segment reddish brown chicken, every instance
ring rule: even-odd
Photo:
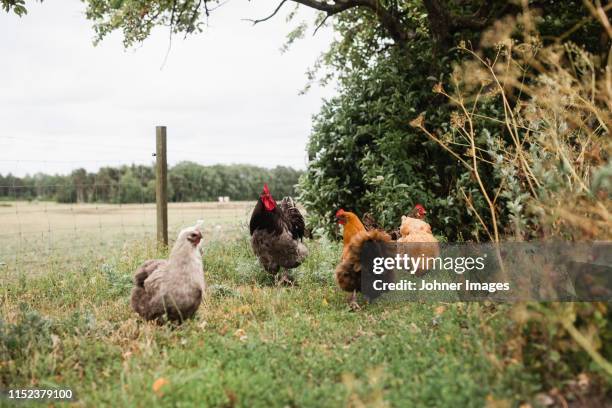
[[[360,308],[356,300],[356,293],[361,290],[361,252],[364,244],[369,241],[387,242],[391,242],[391,237],[386,232],[379,230],[373,230],[367,231],[358,216],[353,213],[341,209],[336,212],[337,223],[344,225],[343,240],[344,245],[340,264],[336,267],[335,276],[338,285],[344,290],[352,293],[349,299],[349,304],[351,309],[355,310]]]
[[[250,222],[251,245],[263,268],[277,278],[277,284],[287,283],[291,282],[288,275],[288,269],[296,268],[302,263],[308,254],[308,250],[302,241],[305,233],[305,223],[302,215],[291,197],[285,197],[279,204],[274,200],[266,183],[253,211]],[[279,279],[278,274],[282,268],[282,274]]]

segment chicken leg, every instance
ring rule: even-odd
[[[351,295],[349,299],[349,307],[351,310],[352,311],[356,311],[361,309],[357,301],[357,292],[358,291],[354,290]]]
[[[289,276],[287,269],[283,269],[283,271],[281,275],[277,280],[276,285],[279,286],[287,285],[288,286],[293,286],[294,284],[290,277]]]

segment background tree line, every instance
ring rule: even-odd
[[[93,202],[116,203],[138,203],[155,201],[155,166],[134,165],[118,167],[102,167],[96,172],[88,172],[82,168],[74,170],[69,175],[50,175],[40,173],[23,177],[0,174],[0,199],[9,200],[51,200],[64,203],[89,203]],[[294,187],[303,172],[288,167],[280,166],[270,169],[245,164],[204,166],[191,162],[181,162],[169,169],[169,200],[173,202],[216,201],[218,196],[228,196],[233,200],[255,200],[260,193],[264,182],[268,184],[274,196],[279,199],[287,195],[295,195]]]

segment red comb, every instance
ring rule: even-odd
[[[265,183],[263,189],[263,193],[267,195],[270,194],[270,191],[268,187],[267,183]]]
[[[338,217],[342,216],[342,214],[343,216],[345,212],[342,208],[337,211],[335,216]]]

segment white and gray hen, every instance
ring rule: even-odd
[[[134,278],[134,286],[131,296],[131,306],[142,317],[147,320],[155,320],[161,323],[167,320],[181,322],[193,316],[199,307],[205,291],[205,283],[203,271],[202,259],[199,249],[202,239],[202,221],[198,221],[196,225],[182,230],[178,235],[177,240],[172,249],[168,260],[155,259],[145,261],[136,272]]]

